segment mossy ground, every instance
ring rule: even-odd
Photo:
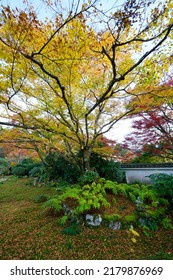
[[[151,231],[147,237],[141,229],[137,230],[140,235],[137,240],[133,245],[127,229],[115,231],[104,227],[94,228],[83,226],[80,234],[73,236],[65,235],[62,231],[63,227],[58,224],[58,219],[55,217],[46,216],[39,203],[34,203],[34,198],[40,194],[45,194],[51,197],[58,195],[54,188],[42,187],[38,188],[33,186],[29,179],[17,179],[12,177],[0,184],[0,239],[0,258],[5,260],[17,260],[26,259],[41,260],[48,259],[63,260],[67,259],[72,260],[85,260],[92,259],[99,260],[103,259],[107,260],[116,259],[157,259],[162,258],[173,259],[173,230],[166,230],[162,228],[157,231]],[[117,213],[123,215],[123,210],[126,215],[130,215],[134,209],[130,201],[128,202],[127,198],[120,197],[118,202],[118,196],[114,207],[120,211]],[[107,214],[111,214],[111,210],[107,210]]]

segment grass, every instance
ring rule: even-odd
[[[34,198],[38,195],[45,194],[50,197],[57,195],[54,188],[42,187],[38,188],[33,186],[31,181],[27,178],[17,179],[13,177],[9,177],[6,182],[0,183],[0,233],[0,258],[6,260],[19,260],[26,259],[41,260],[48,259],[63,260],[67,259],[72,260],[85,260],[92,259],[99,260],[104,259],[108,260],[115,259],[173,259],[173,243],[172,230],[159,229],[158,231],[152,231],[146,236],[141,230],[137,230],[140,235],[137,239],[137,243],[133,244],[132,243],[128,230],[122,230],[114,231],[105,227],[93,228],[82,226],[80,233],[76,236],[72,236],[63,234],[63,228],[58,223],[58,219],[55,217],[46,216],[41,207],[42,203],[35,203]]]

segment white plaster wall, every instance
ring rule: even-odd
[[[145,167],[147,168],[123,168],[123,171],[124,169],[126,175],[126,179],[127,183],[132,183],[136,182],[145,183],[150,183],[150,179],[145,176],[148,176],[152,174],[162,173],[167,174],[173,174],[173,167],[169,167],[163,168],[165,167],[157,168],[149,168]]]

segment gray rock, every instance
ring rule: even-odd
[[[71,210],[64,202],[63,206],[63,210],[65,215],[71,215],[73,212],[72,208]]]
[[[143,204],[143,201],[138,197],[136,200],[136,204]]]
[[[147,225],[147,220],[143,218],[140,218],[139,221],[140,225],[143,227]]]
[[[88,225],[95,226],[99,226],[101,224],[102,220],[102,219],[101,215],[96,215],[86,214],[86,222]]]
[[[136,200],[136,210],[139,211],[144,211],[145,207],[144,202],[138,197]]]
[[[115,222],[111,222],[109,225],[109,228],[113,230],[119,230],[121,227],[121,222],[117,222],[119,221]]]

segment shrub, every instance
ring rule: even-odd
[[[24,159],[14,166],[12,168],[12,174],[19,177],[25,176],[29,176],[29,175],[31,171],[34,167],[38,166],[38,163],[35,163],[32,159],[28,158]]]
[[[97,182],[99,178],[99,174],[97,172],[93,171],[86,171],[83,175],[79,177],[78,182],[82,184],[83,185],[87,184],[91,184],[93,182]]]
[[[106,163],[104,167],[104,175],[103,173],[102,177],[106,177],[105,178],[113,181],[117,181],[119,183],[123,182],[125,177],[124,172],[121,170],[120,165],[120,164],[113,161],[106,161]]]
[[[29,176],[32,177],[41,177],[42,176],[44,172],[44,168],[43,164],[38,164],[34,166],[29,172]]]
[[[154,231],[158,230],[158,221],[154,220],[156,219],[144,217],[143,220],[144,225],[145,223],[144,230],[144,234],[146,234],[146,236],[150,233],[147,231],[151,230]]]
[[[92,153],[91,158],[91,164],[90,162],[91,168],[93,168],[99,173],[100,177],[103,177],[108,180],[116,181],[120,183],[124,181],[125,181],[125,175],[124,171],[122,171],[120,164],[111,160],[107,160],[103,158],[98,154],[96,153]]]
[[[128,194],[130,198],[133,203],[136,203],[136,197],[132,192],[128,192],[130,193]]]
[[[52,180],[56,180],[61,178],[61,179],[70,183],[76,183],[78,178],[80,175],[80,171],[78,167],[74,164],[70,162],[64,158],[63,154],[55,153],[56,152],[51,152],[45,159],[45,160],[47,163],[47,165],[45,167],[45,171],[47,179],[51,181]]]
[[[105,196],[106,196],[106,192],[103,185],[102,184],[93,182],[91,185],[87,184],[82,187],[77,185],[74,187],[65,188],[63,193],[56,198],[48,200],[44,205],[45,206],[43,207],[52,212],[58,212],[62,209],[64,209],[65,215],[66,215],[70,218],[76,216],[80,215],[78,214],[83,214],[87,211],[88,212],[93,213],[98,209],[102,207],[110,207],[110,205],[107,200]],[[67,218],[62,218],[65,219]],[[64,221],[63,219],[62,222]]]
[[[75,212],[76,214],[83,213],[90,210],[91,212],[95,210],[93,209],[99,209],[102,207],[109,207],[110,205],[106,199],[105,197],[106,193],[104,188],[101,184],[93,182],[91,185],[87,185],[83,186],[79,195],[79,201],[78,199],[79,204],[75,210]]]
[[[10,164],[6,159],[2,158],[0,158],[0,175],[7,175],[9,170]]]
[[[110,192],[114,194],[115,195],[119,194],[118,193],[118,186],[116,182],[113,182],[109,180],[106,180],[104,184],[104,187],[106,192]]]
[[[63,191],[67,188],[70,188],[71,186],[72,185],[68,182],[64,180],[63,181],[61,177],[58,181],[57,180],[55,184],[56,190],[57,191]]]
[[[17,165],[13,167],[12,170],[12,174],[16,176],[20,177],[28,175],[28,171],[25,167],[20,165]]]
[[[164,198],[168,199],[168,201],[172,201],[173,197],[173,175],[164,174],[160,173],[161,174],[153,174],[149,176],[151,183],[151,188],[155,190],[158,194],[160,196]]]

